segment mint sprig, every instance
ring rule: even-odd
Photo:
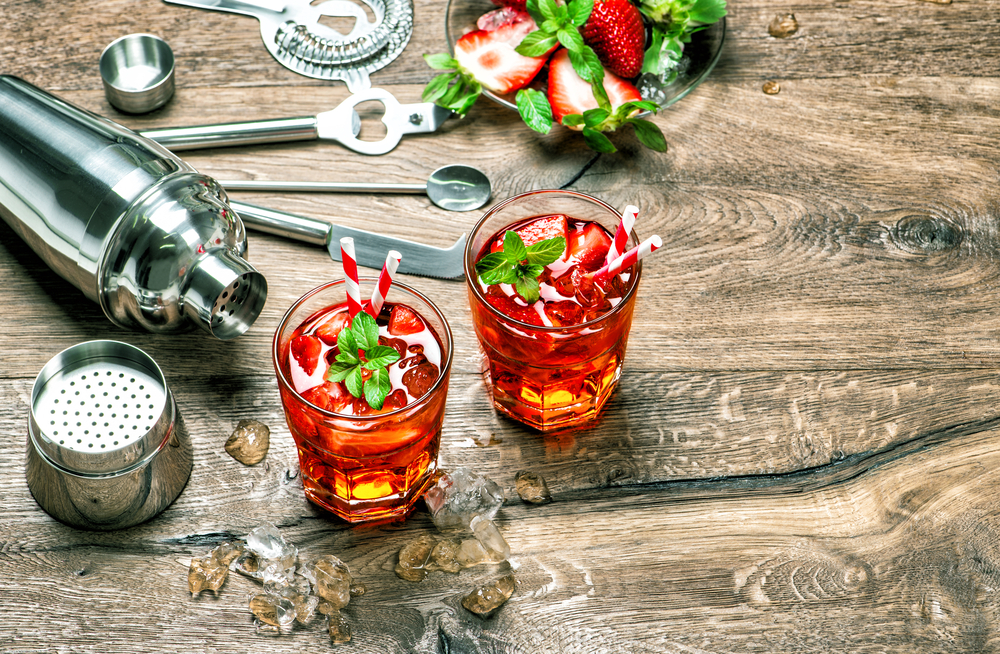
[[[546,265],[552,263],[561,257],[566,247],[566,239],[562,236],[543,240],[527,246],[515,231],[505,231],[503,248],[499,251],[487,254],[476,263],[475,269],[481,281],[487,285],[504,284],[513,284],[518,294],[529,303],[535,303],[540,298],[538,277],[542,274]]]
[[[379,329],[375,319],[362,310],[353,318],[349,327],[342,330],[337,339],[338,354],[326,373],[326,380],[333,382],[344,382],[349,393],[355,397],[363,397],[373,409],[380,410],[391,388],[387,367],[398,360],[401,356],[394,348],[378,344]],[[371,371],[370,376],[365,381],[363,370]]]
[[[431,102],[448,109],[461,116],[465,116],[482,93],[483,88],[481,83],[470,73],[463,68],[456,59],[446,54],[424,55],[425,62],[433,69],[451,71],[437,76],[430,81],[422,92],[422,101]]]
[[[570,114],[563,117],[562,121],[563,125],[574,127],[582,127],[582,134],[589,147],[596,151],[604,153],[612,153],[617,150],[605,132],[611,132],[624,125],[631,125],[640,143],[655,151],[664,153],[667,149],[667,142],[660,128],[652,122],[635,117],[640,111],[656,111],[658,104],[648,101],[625,102],[613,112],[600,108],[588,110],[581,114]]]

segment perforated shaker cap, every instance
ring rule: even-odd
[[[89,341],[69,348],[52,358],[39,373],[32,390],[29,424],[31,442],[39,453],[56,467],[80,476],[101,476],[128,472],[144,464],[162,448],[174,421],[174,403],[161,370],[145,352],[128,344],[115,341]]]

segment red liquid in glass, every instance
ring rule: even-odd
[[[602,267],[613,236],[600,224],[556,214],[534,217],[509,226],[493,235],[477,256],[477,261],[490,252],[500,250],[507,230],[517,231],[526,245],[555,236],[564,236],[568,245],[562,258],[547,266],[540,278],[540,300],[529,305],[509,284],[487,286],[476,280],[487,303],[502,314],[526,325],[515,325],[497,316],[472,297],[473,322],[487,357],[495,406],[512,417],[544,431],[580,424],[595,418],[619,379],[631,322],[634,294],[618,309],[630,286],[631,269],[597,283],[588,275]]]
[[[386,303],[377,320],[380,328],[380,342],[399,351],[400,359],[388,367],[392,388],[380,410],[373,409],[364,399],[351,396],[343,382],[325,381],[326,372],[337,353],[336,336],[349,322],[346,302],[317,311],[296,328],[279,353],[279,365],[298,396],[280,384],[287,422],[298,449],[304,489],[309,499],[350,521],[370,520],[404,514],[430,483],[437,468],[437,455],[448,380],[435,387],[446,354],[436,333],[416,311],[406,305]]]

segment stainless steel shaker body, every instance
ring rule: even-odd
[[[266,298],[266,280],[244,258],[247,251],[246,233],[240,218],[228,207],[225,193],[217,182],[203,175],[158,144],[118,124],[71,105],[18,78],[0,74],[0,216],[56,272],[100,305],[110,320],[120,326],[160,333],[182,332],[198,326],[224,341],[244,333],[259,315]]]

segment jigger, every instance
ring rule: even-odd
[[[53,270],[97,303],[115,325],[158,333],[179,333],[197,326],[223,341],[243,334],[257,318],[266,300],[266,280],[246,261],[247,243],[245,228],[216,180],[201,174],[160,145],[120,125],[72,105],[14,76],[0,76],[0,215]]]

